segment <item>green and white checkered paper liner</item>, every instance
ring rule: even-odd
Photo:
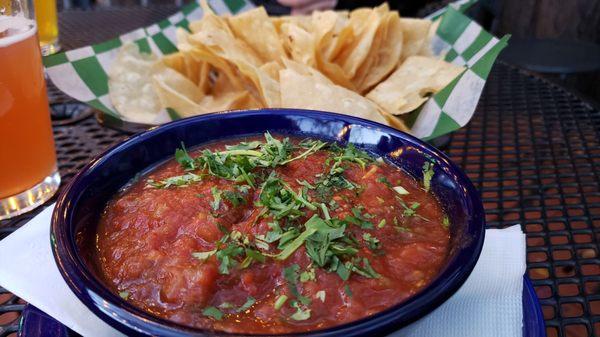
[[[508,36],[499,39],[484,30],[475,22],[461,13],[477,0],[461,0],[429,16],[433,20],[441,20],[438,30],[432,41],[432,49],[436,55],[445,55],[445,60],[466,67],[466,71],[432,97],[418,110],[410,114],[408,118],[412,134],[423,139],[430,139],[452,132],[467,124],[473,115],[487,77],[498,54],[507,44]],[[121,120],[119,113],[115,110],[108,95],[108,71],[118,52],[118,48],[127,42],[135,42],[143,52],[148,52],[158,55],[168,54],[176,51],[176,27],[187,27],[190,22],[202,18],[202,10],[197,2],[193,2],[174,15],[148,27],[138,29],[105,42],[45,57],[44,62],[48,76],[60,90],[77,100],[84,102],[116,119]],[[210,6],[219,14],[235,14],[255,7],[247,0],[209,0]]]

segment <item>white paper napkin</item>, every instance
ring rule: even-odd
[[[483,251],[474,271],[461,289],[450,299],[428,316],[391,335],[395,337],[430,336],[458,336],[463,337],[476,336],[513,337],[522,335],[522,299],[523,275],[525,271],[525,237],[518,225],[502,230],[487,229]],[[0,242],[0,285],[48,314],[83,336],[98,337],[123,336],[98,318],[78,300],[70,290],[58,271],[51,251],[49,232],[51,214],[54,207],[50,206],[18,230]]]
[[[487,229],[483,250],[474,270],[465,283],[451,298],[426,317],[389,336],[392,337],[423,337],[427,336],[466,337],[476,336],[513,337],[522,336],[522,329],[523,309],[522,304],[523,276],[526,270],[526,245],[525,236],[522,232],[520,226],[516,225],[505,229]]]

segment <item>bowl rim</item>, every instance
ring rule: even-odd
[[[464,172],[441,151],[409,134],[369,120],[347,115],[314,110],[278,108],[239,110],[218,112],[176,120],[134,135],[111,147],[95,157],[75,175],[58,197],[52,216],[50,237],[53,255],[61,275],[69,287],[80,301],[105,322],[121,331],[134,331],[140,334],[156,334],[169,336],[217,334],[227,336],[251,336],[259,334],[245,333],[231,333],[219,330],[194,328],[170,321],[148,313],[136,307],[113,293],[89,270],[77,252],[76,244],[68,230],[74,207],[70,201],[77,192],[76,188],[83,178],[104,162],[109,161],[112,154],[128,148],[137,146],[145,140],[181,126],[222,118],[233,118],[253,116],[267,117],[275,112],[279,115],[306,117],[317,119],[337,120],[350,124],[358,124],[364,127],[375,128],[420,148],[443,166],[447,166],[456,177],[456,181],[465,189],[466,199],[470,201],[471,215],[467,222],[466,233],[475,234],[474,240],[464,244],[451,261],[447,261],[442,270],[428,285],[412,296],[380,312],[346,323],[323,329],[294,333],[259,335],[264,336],[309,336],[354,335],[366,328],[370,330],[383,329],[391,323],[399,323],[403,327],[432,311],[454,294],[464,283],[473,270],[483,247],[485,232],[485,218],[482,203],[478,192]]]

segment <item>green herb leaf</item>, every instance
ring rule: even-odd
[[[284,304],[287,300],[289,298],[285,295],[283,294],[279,296],[274,303],[274,308],[277,310],[279,310]]]
[[[244,304],[235,311],[238,313],[243,312],[250,308],[256,301],[253,297],[249,296]]]
[[[244,252],[244,248],[232,243],[223,249],[218,250],[215,255],[220,262],[219,269],[219,274],[229,274],[229,269],[234,266],[238,262],[234,258],[240,255]]]
[[[316,280],[316,276],[315,269],[311,267],[304,271],[300,274],[300,281],[304,283],[305,282],[311,281],[315,281]]]
[[[431,181],[434,175],[434,168],[433,170],[434,163],[430,162],[425,162],[423,166],[423,183],[425,190],[425,191],[429,191],[431,186]]]
[[[309,319],[311,316],[311,309],[302,309],[299,304],[295,301],[292,302],[292,307],[296,308],[296,312],[289,317],[292,319],[298,321],[303,321]]]
[[[291,293],[302,303],[306,305],[310,304],[310,299],[301,295],[297,287],[299,276],[298,274],[300,269],[299,265],[293,264],[288,267],[284,268],[283,273],[285,278],[288,283],[288,287]]]
[[[353,295],[353,294],[348,284],[346,284],[344,288],[344,291],[348,297],[352,297]]]
[[[369,219],[373,217],[373,216],[367,213],[361,214],[363,208],[364,207],[361,206],[357,207],[353,207],[351,210],[353,216],[347,216],[344,220],[353,224],[359,226],[363,229],[370,229],[374,228],[373,223],[368,220]]]
[[[127,300],[129,297],[130,293],[127,291],[121,291],[120,293],[119,291],[119,296],[124,299]]]
[[[279,225],[277,221],[273,221],[275,222],[268,223],[268,225],[270,229],[265,235],[257,235],[256,237],[257,239],[266,243],[272,243],[278,240],[280,240],[283,234],[282,230]]]
[[[338,268],[337,266],[336,272],[341,279],[345,281],[346,281],[349,279],[351,271],[348,268],[344,263],[339,263]]]
[[[446,216],[444,216],[442,220],[442,226],[446,229],[448,229],[450,224],[450,221],[448,217]]]
[[[213,255],[217,252],[217,248],[213,250],[204,252],[196,252],[192,253],[192,256],[200,260],[205,260],[209,258],[209,257]]]
[[[201,311],[204,316],[211,317],[217,320],[221,320],[222,319],[224,315],[220,310],[215,307],[211,306],[205,308]]]
[[[175,160],[186,170],[193,170],[197,168],[194,160],[188,153],[183,142],[181,144],[181,149],[176,149],[175,154]]]
[[[164,189],[174,186],[179,187],[187,186],[193,183],[198,182],[202,180],[202,176],[191,173],[187,173],[179,176],[170,177],[160,181],[155,181],[151,179],[147,180],[147,186],[155,188]]]
[[[362,258],[362,266],[357,263],[353,262],[352,265],[351,270],[362,276],[369,278],[379,278],[382,276],[376,272],[372,267],[370,264],[369,260],[366,258]]]
[[[311,146],[305,151],[299,155],[293,158],[282,161],[280,165],[283,165],[296,160],[305,158],[311,154],[314,153],[324,147],[324,146],[328,144],[319,140],[314,140],[312,141],[311,142]]]
[[[223,191],[222,195],[226,200],[230,201],[234,208],[241,204],[245,204],[246,200],[243,194],[237,191],[232,191],[226,190],[228,191]]]
[[[308,237],[317,232],[318,228],[324,224],[326,225],[323,220],[316,215],[313,215],[305,224],[305,230],[290,243],[286,245],[284,249],[278,254],[274,257],[279,260],[284,260],[288,258],[292,254],[305,242]]]
[[[259,262],[261,263],[265,261],[265,257],[263,254],[256,250],[248,248],[245,248],[245,254],[246,256],[240,266],[242,268],[246,268],[249,266],[254,262]]]
[[[387,178],[388,177],[383,176],[379,176],[376,180],[378,182],[385,184],[387,187],[392,188],[392,185]]]
[[[214,185],[211,189],[211,193],[213,197],[213,201],[210,202],[210,203],[212,210],[216,212],[219,209],[221,201],[221,196],[222,192],[215,186]]]
[[[380,240],[370,234],[365,232],[362,236],[363,240],[367,243],[367,247],[371,250],[376,250],[380,249]]]

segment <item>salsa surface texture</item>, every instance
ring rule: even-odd
[[[309,331],[338,325],[374,314],[403,301],[427,285],[443,266],[449,250],[448,220],[438,201],[428,190],[429,181],[418,181],[398,168],[352,147],[343,147],[314,140],[291,140],[266,134],[264,138],[259,137],[215,143],[189,152],[178,148],[174,158],[134,181],[108,203],[102,215],[95,238],[94,256],[100,275],[112,290],[134,305],[152,314],[187,326],[241,333],[283,333]]]

